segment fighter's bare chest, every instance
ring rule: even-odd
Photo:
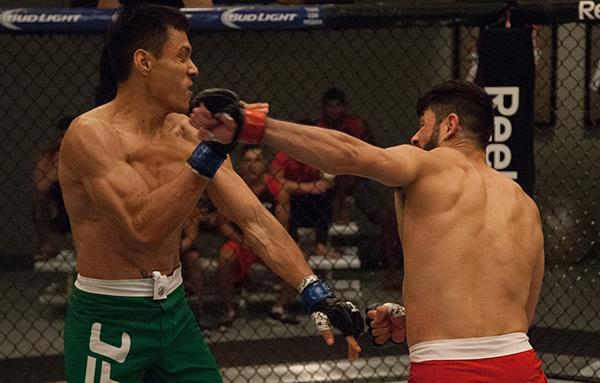
[[[170,136],[157,140],[139,140],[130,142],[127,148],[127,161],[132,167],[144,180],[150,189],[154,189],[172,180],[182,169],[194,146],[189,142],[182,138],[177,136]]]

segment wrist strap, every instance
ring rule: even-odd
[[[321,280],[317,280],[308,285],[301,293],[301,297],[305,308],[311,314],[315,305],[322,301],[326,299],[335,297],[335,295],[326,282]]]
[[[210,179],[214,177],[215,174],[226,158],[209,144],[202,141],[194,150],[187,161],[191,168],[196,171],[200,175]]]
[[[243,112],[244,120],[243,118],[244,123],[239,136],[239,141],[250,144],[259,144],[262,140],[264,138],[266,125],[266,116],[264,113],[250,110],[244,110]]]

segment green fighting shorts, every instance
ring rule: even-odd
[[[65,326],[64,345],[66,378],[69,383],[118,382],[122,383],[137,382],[204,382],[208,383],[223,382],[219,370],[184,296],[180,267],[169,277],[153,272],[154,278],[134,280],[100,280],[78,276],[69,302]]]

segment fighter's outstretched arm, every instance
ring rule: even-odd
[[[423,171],[432,171],[443,166],[443,161],[439,160],[431,153],[410,145],[401,145],[385,149],[374,146],[344,133],[338,131],[283,121],[265,117],[261,109],[268,109],[268,104],[248,104],[244,110],[239,110],[239,104],[226,105],[221,113],[212,113],[202,105],[194,108],[189,122],[203,135],[207,135],[220,142],[229,142],[236,139],[242,142],[255,143],[263,142],[278,149],[307,164],[334,175],[343,174],[362,176],[393,187],[407,186],[419,177]],[[231,118],[230,113],[235,114],[235,118]]]
[[[226,161],[207,188],[210,197],[221,213],[235,222],[242,230],[244,234],[244,240],[261,258],[269,268],[292,286],[297,287],[304,277],[313,274],[301,251],[278,220],[263,206],[256,196],[239,175],[233,170],[230,161]]]
[[[385,149],[374,146],[344,133],[335,130],[303,125],[271,118],[267,118],[263,142],[289,154],[300,161],[331,174],[348,174],[369,178],[389,186],[395,187],[407,185],[415,179],[422,168],[423,163],[427,161],[428,153],[418,148],[408,145],[401,145]]]
[[[75,120],[65,136],[61,148],[59,160],[59,178],[62,184],[80,182],[93,203],[101,208],[104,215],[134,241],[149,246],[158,245],[175,230],[180,227],[194,206],[209,181],[195,173],[190,169],[183,167],[175,178],[159,187],[153,188],[146,184],[142,177],[126,160],[121,141],[116,137],[116,133],[101,123],[90,119],[80,118]]]
[[[219,211],[238,224],[243,231],[245,243],[257,253],[269,268],[300,292],[306,309],[310,311],[327,344],[334,344],[333,335],[330,328],[331,324],[341,329],[348,344],[348,359],[355,360],[361,350],[354,337],[359,335],[363,328],[362,318],[353,303],[338,299],[328,286],[318,279],[310,268],[302,252],[279,221],[264,207],[253,192],[232,168],[230,161],[226,161],[214,178],[207,190]]]

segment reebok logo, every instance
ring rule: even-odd
[[[593,20],[600,19],[600,4],[596,4],[595,1],[589,0],[580,0],[578,7],[578,14],[579,20],[587,20],[585,19]]]

